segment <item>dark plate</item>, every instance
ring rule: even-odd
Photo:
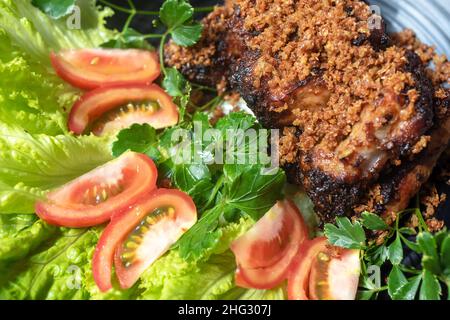
[[[448,31],[450,28],[450,18],[449,0],[429,0],[425,1],[409,0],[399,0],[395,1],[387,0],[369,0],[370,3],[379,7],[382,15],[387,21],[390,31],[398,31],[404,28],[410,28],[414,30],[420,39],[426,43],[435,45],[439,53],[443,53],[450,57],[450,39]],[[450,187],[444,183],[437,183],[438,191],[447,194],[447,201],[439,207],[438,213],[438,217],[445,219],[446,225],[450,227]],[[130,26],[143,33],[154,33],[159,31],[152,27],[153,16],[137,16]],[[133,0],[138,9],[145,10],[158,10],[163,2],[162,0],[154,0],[150,1],[140,0]],[[116,14],[108,21],[108,25],[112,28],[121,29],[128,15],[117,11]],[[215,0],[191,0],[190,3],[194,6],[210,6],[222,2]],[[112,0],[111,2],[123,6],[125,1],[121,0]],[[198,17],[203,16],[199,13]]]

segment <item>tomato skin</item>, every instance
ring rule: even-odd
[[[128,85],[126,86],[102,87],[89,92],[83,95],[74,105],[71,110],[69,117],[68,126],[71,131],[79,135],[84,133],[89,124],[93,122],[104,114],[104,113],[131,102],[137,102],[145,100],[157,101],[161,108],[149,116],[135,121],[134,123],[148,123],[156,129],[172,126],[178,123],[178,110],[171,97],[166,94],[158,85]],[[123,128],[128,127],[132,123],[124,124]]]
[[[311,271],[309,281],[309,294],[311,300],[355,300],[359,282],[360,271],[359,250],[353,250],[335,247],[333,247],[320,253],[314,260],[311,267]]]
[[[96,248],[93,259],[93,273],[94,279],[101,291],[105,292],[112,288],[111,278],[113,261],[115,260],[116,273],[120,286],[125,289],[130,287],[136,282],[140,275],[153,261],[139,262],[135,265],[128,267],[123,266],[118,255],[118,249],[129,234],[152,210],[161,206],[169,204],[175,208],[176,218],[173,225],[175,233],[167,233],[172,236],[162,240],[168,240],[164,251],[162,250],[156,253],[152,258],[157,258],[166,252],[173,243],[188,229],[197,221],[197,214],[195,205],[190,197],[183,192],[173,189],[158,189],[140,202],[133,208],[114,217],[106,228],[101,236]],[[151,253],[154,250],[144,250]]]
[[[155,52],[133,49],[122,50],[120,49],[80,49],[78,50],[65,50],[58,53],[50,53],[50,60],[58,76],[75,87],[82,89],[89,90],[104,86],[115,86],[135,84],[140,85],[150,84],[160,76],[160,68],[158,56]]]
[[[310,300],[309,293],[309,281],[311,268],[314,260],[320,251],[325,251],[328,244],[326,237],[319,237],[312,240],[305,241],[300,247],[297,255],[290,268],[288,278],[288,300]]]
[[[157,171],[155,164],[148,156],[132,152],[127,152],[120,157],[102,166],[97,168],[57,189],[49,193],[45,200],[38,201],[35,206],[36,212],[39,217],[50,224],[59,226],[75,228],[83,228],[98,225],[109,221],[113,215],[117,214],[126,209],[137,201],[144,195],[149,193],[156,189]],[[82,203],[83,195],[87,190],[92,189],[101,184],[108,178],[112,180],[116,179],[119,175],[124,179],[125,189],[112,197],[98,204],[90,204]]]
[[[236,284],[241,287],[260,289],[270,289],[278,285],[286,278],[289,267],[296,254],[301,243],[306,239],[308,232],[306,225],[299,211],[293,202],[289,200],[280,201],[245,234],[232,243],[231,248],[236,257],[237,269],[235,277]]]

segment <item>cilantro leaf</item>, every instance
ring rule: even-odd
[[[356,220],[353,225],[348,218],[344,217],[336,218],[336,226],[332,224],[325,224],[325,234],[331,244],[341,247],[351,249],[365,249],[366,237],[364,231],[360,223]]]
[[[363,212],[362,215],[362,223],[365,228],[372,230],[388,230],[389,226],[385,223],[383,219],[377,215],[374,214],[369,212]]]
[[[396,265],[400,264],[403,259],[403,249],[400,237],[397,235],[396,239],[389,245],[388,250],[388,256],[390,261],[395,265]]]
[[[439,300],[440,298],[441,292],[441,288],[440,284],[435,275],[434,275],[430,272],[428,270],[424,270],[423,275],[423,281],[421,287],[419,296],[420,300]]]
[[[76,0],[61,0],[57,1],[51,0],[32,0],[32,5],[38,8],[49,16],[54,19],[58,19],[65,16],[69,14],[73,11]]]

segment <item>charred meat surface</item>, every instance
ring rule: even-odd
[[[412,174],[412,168],[419,168],[420,159],[427,158],[426,168],[433,168],[439,156],[446,148],[450,137],[440,130],[447,125],[449,90],[443,87],[443,83],[448,82],[450,68],[447,60],[434,54],[407,32],[392,36],[386,34],[384,21],[380,17],[373,23],[374,17],[365,1],[356,0],[289,0],[283,1],[261,0],[233,0],[218,8],[204,20],[205,30],[201,42],[192,48],[182,48],[172,43],[168,44],[165,49],[167,63],[176,67],[191,80],[206,85],[219,85],[238,92],[265,127],[282,129],[280,148],[281,163],[289,173],[291,182],[304,186],[323,220],[329,220],[335,216],[352,214],[367,201],[367,194],[389,182],[400,192],[400,183],[409,175],[411,190],[394,204],[393,197],[379,203],[378,210],[385,212],[402,207],[429,175]],[[401,163],[403,176],[395,176],[390,172],[397,172]],[[432,58],[435,65],[434,71],[427,67]],[[422,156],[428,152],[434,152],[432,157]],[[441,148],[435,147],[437,138]]]

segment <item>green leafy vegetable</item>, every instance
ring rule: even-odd
[[[133,124],[131,127],[120,131],[117,136],[117,140],[113,142],[112,149],[112,153],[114,157],[118,157],[122,154],[129,150],[136,152],[147,154],[154,146],[154,143],[157,142],[156,132],[154,128],[147,124],[140,125],[138,124]]]
[[[70,135],[59,135],[54,137],[45,135],[35,135],[29,134],[20,129],[1,125],[0,130],[0,213],[34,213],[34,201],[47,191],[63,184],[103,164],[111,159],[108,138],[100,138],[92,136],[75,137]]]
[[[352,249],[364,249],[365,247],[366,237],[363,229],[360,223],[357,221],[353,223],[347,218],[341,218],[336,218],[336,226],[331,224],[325,224],[325,234],[327,237],[331,244],[342,247]]]
[[[364,227],[370,230],[385,230],[389,229],[389,227],[380,216],[367,212],[363,212],[362,215],[362,223]]]
[[[49,53],[52,51],[58,51],[62,49],[79,48],[94,48],[113,38],[115,34],[104,27],[105,18],[112,14],[111,9],[106,9],[100,12],[97,11],[93,0],[79,0],[78,4],[82,13],[83,17],[80,21],[80,28],[68,29],[66,18],[55,20],[48,16],[32,5],[30,0],[17,1],[9,0],[0,0],[0,27],[10,39],[15,47],[32,58],[34,62],[39,62],[50,67]]]
[[[67,132],[66,126],[66,112],[71,106],[78,95],[78,91],[71,88],[54,75],[49,73],[47,69],[40,64],[32,61],[28,56],[16,50],[9,39],[0,31],[0,122],[6,123],[10,126],[16,126],[22,128],[30,133],[43,133],[51,135],[61,134]]]
[[[390,289],[390,294],[393,300],[413,300],[415,297],[421,281],[421,275],[416,276],[409,279],[403,279],[401,276],[398,278],[395,277],[400,275],[390,274],[389,279],[394,279],[389,282],[388,280],[388,284]]]
[[[163,86],[166,91],[173,97],[182,97],[187,94],[189,90],[187,87],[189,85],[187,81],[181,73],[177,69],[173,68],[166,68],[166,75],[163,81]]]
[[[401,241],[399,236],[397,236],[395,240],[389,245],[388,250],[388,256],[390,261],[395,265],[396,265],[400,264],[403,258],[403,250]]]
[[[63,17],[72,12],[75,4],[75,0],[61,0],[57,1],[51,0],[32,0],[32,4],[48,15],[55,19]]]
[[[175,43],[182,46],[190,46],[196,43],[199,39],[201,35],[203,27],[198,23],[192,21],[194,10],[190,4],[184,0],[166,0],[160,10],[160,19],[168,29],[168,33],[170,33]]]
[[[190,262],[183,259],[177,250],[173,250],[161,258],[146,271],[141,278],[140,290],[144,290],[139,298],[146,299],[161,299],[165,300],[184,299],[285,299],[285,293],[283,289],[277,288],[273,290],[249,290],[241,288],[236,288],[234,282],[234,275],[236,266],[234,256],[228,249],[231,241],[246,231],[253,223],[248,220],[241,220],[240,222],[228,225],[222,229],[220,241],[220,245],[210,252],[210,255],[204,257],[200,260],[195,262]]]
[[[423,280],[420,291],[420,300],[438,300],[440,299],[441,291],[441,287],[437,277],[427,270],[425,270],[423,274]]]
[[[437,245],[435,239],[431,233],[427,232],[423,232],[417,236],[417,242],[423,255],[422,262],[423,268],[435,274],[440,274],[442,270],[441,269],[440,263],[437,251]]]
[[[93,249],[98,239],[98,233],[94,230],[60,230],[60,236],[57,236],[45,246],[40,246],[37,251],[25,259],[9,264],[1,264],[0,268],[8,270],[0,274],[0,299],[56,299],[60,300],[65,299],[89,299],[89,294],[85,287],[87,268],[90,268],[91,257]]]
[[[146,40],[146,36],[131,28],[127,28],[124,32],[120,34],[115,38],[108,41],[102,44],[101,47],[106,48],[126,49],[131,48],[141,49],[154,50],[154,47]]]
[[[21,225],[19,219],[27,219],[22,215],[0,215],[0,226],[3,230],[4,227],[17,229],[13,232],[0,236],[0,262],[10,261],[14,261],[25,257],[38,246],[53,235],[57,231],[55,227],[50,226],[41,220],[37,220],[35,216],[31,215],[25,215],[25,217],[30,217],[35,220],[32,224],[26,225]]]

